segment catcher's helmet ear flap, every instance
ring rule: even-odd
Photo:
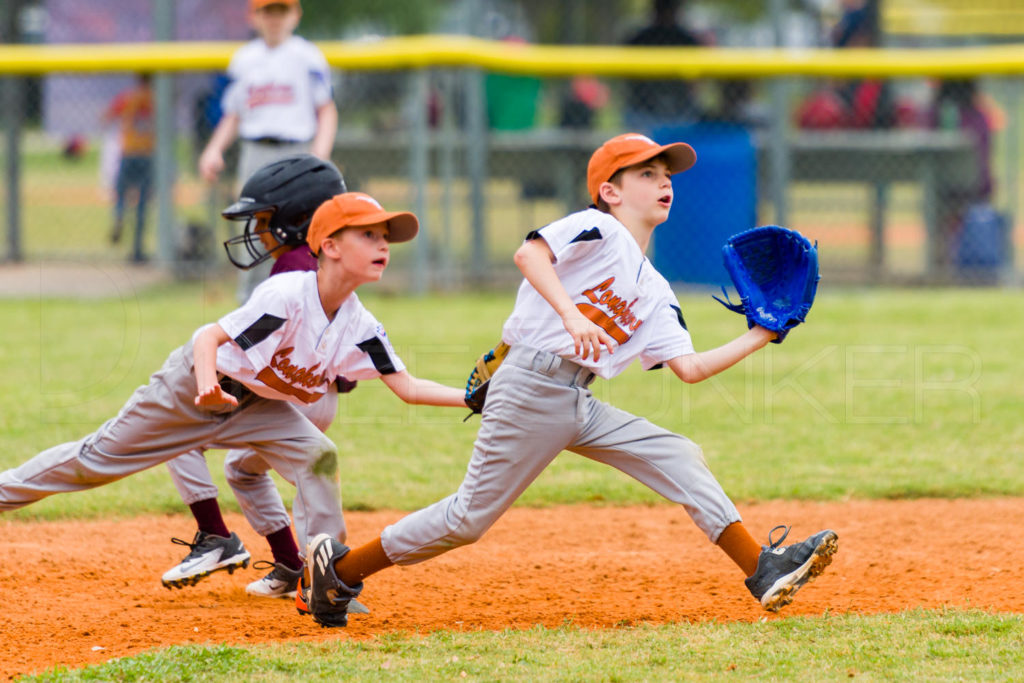
[[[230,220],[247,220],[243,233],[223,242],[229,259],[237,268],[248,269],[270,258],[274,250],[267,252],[254,230],[257,223],[254,217],[259,212],[271,212],[268,228],[280,246],[295,246],[304,244],[310,221],[315,210],[325,201],[347,190],[341,172],[330,162],[308,154],[298,154],[286,157],[261,167],[244,183],[239,200],[222,211],[222,216]],[[236,252],[241,244],[245,253],[233,253],[233,248]]]

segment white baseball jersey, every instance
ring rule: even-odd
[[[510,345],[522,344],[563,357],[591,370],[600,377],[608,379],[620,373],[638,357],[644,368],[649,369],[675,357],[692,353],[694,349],[677,300],[667,281],[651,264],[627,229],[612,215],[592,208],[570,215],[531,233],[526,239],[544,238],[555,257],[554,269],[569,296],[583,314],[604,329],[617,343],[613,355],[603,351],[598,362],[592,356],[583,361],[574,351],[573,341],[556,312],[528,281],[524,280],[519,289],[514,309],[503,328],[503,340]]]
[[[406,367],[395,353],[382,326],[362,305],[354,292],[344,301],[333,320],[328,319],[321,306],[315,271],[280,273],[261,283],[246,304],[221,318],[218,323],[234,341],[220,345],[217,354],[217,370],[243,383],[256,394],[268,398],[308,404],[322,398],[331,382],[340,375],[352,380],[374,379],[386,374],[403,371]]]
[[[252,40],[234,53],[228,68],[228,74],[232,80],[223,98],[223,111],[239,115],[239,137],[252,140],[267,137],[301,142],[311,140],[316,132],[316,109],[332,99],[329,67],[321,51],[308,41],[296,35],[272,49],[261,39]]]

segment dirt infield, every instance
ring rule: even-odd
[[[793,523],[793,539],[829,526],[839,533],[840,549],[830,569],[778,616],[762,612],[743,587],[739,571],[701,535],[681,509],[673,507],[512,509],[480,543],[416,566],[385,571],[369,580],[362,598],[373,614],[353,617],[349,629],[328,631],[297,615],[288,601],[247,598],[243,586],[260,575],[251,568],[229,576],[223,572],[192,588],[170,591],[160,585],[159,576],[181,557],[181,547],[168,543],[170,536],[191,536],[190,523],[184,517],[153,517],[114,522],[23,523],[0,520],[0,595],[5,596],[0,614],[0,679],[57,666],[79,667],[174,644],[362,638],[388,632],[469,631],[570,623],[594,629],[642,622],[747,621],[829,613],[871,613],[946,606],[1024,613],[1024,550],[1013,540],[1024,525],[1024,499],[811,503],[777,502],[739,506],[749,526],[761,535],[778,522]],[[350,543],[364,542],[401,512],[349,513]],[[257,559],[270,553],[238,515],[227,518]]]

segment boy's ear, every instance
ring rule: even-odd
[[[322,240],[319,253],[326,255],[329,258],[338,258],[340,251],[336,239],[333,237],[327,237]]]
[[[621,196],[620,187],[609,181],[604,181],[599,187],[599,196],[610,206],[618,205],[621,201]]]

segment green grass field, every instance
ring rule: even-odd
[[[666,372],[632,369],[612,382],[596,382],[594,394],[699,442],[725,490],[737,500],[1024,496],[1024,396],[1019,388],[1019,291],[977,290],[822,291],[807,325],[717,378],[688,387]],[[218,646],[174,648],[74,673],[56,672],[44,680],[118,680],[461,679],[510,680],[678,680],[729,674],[750,678],[818,680],[847,678],[1012,679],[1021,664],[1024,618],[976,612],[916,612],[889,616],[798,618],[758,624],[717,623],[618,628],[595,632],[567,626],[553,630],[420,636],[395,634],[360,643],[288,644],[241,649]],[[95,300],[32,299],[0,301],[8,333],[0,336],[0,364],[6,377],[0,404],[5,440],[0,469],[17,465],[48,446],[79,438],[116,413],[128,396],[195,328],[233,308],[233,282],[176,285],[127,298]],[[453,491],[462,477],[479,418],[463,423],[464,411],[406,406],[372,380],[344,398],[330,435],[340,447],[345,505],[352,509],[415,509]],[[461,387],[476,355],[493,345],[512,303],[511,294],[391,298],[368,288],[361,298],[384,324],[411,373]],[[51,498],[6,516],[10,519],[108,518],[184,511],[163,467],[99,489]],[[656,502],[658,497],[615,471],[566,453],[527,492],[518,505],[585,504],[616,505]],[[680,301],[698,350],[721,344],[744,329],[742,321],[702,294],[682,293]],[[215,474],[223,454],[213,453]],[[238,509],[228,495],[224,507]]]

